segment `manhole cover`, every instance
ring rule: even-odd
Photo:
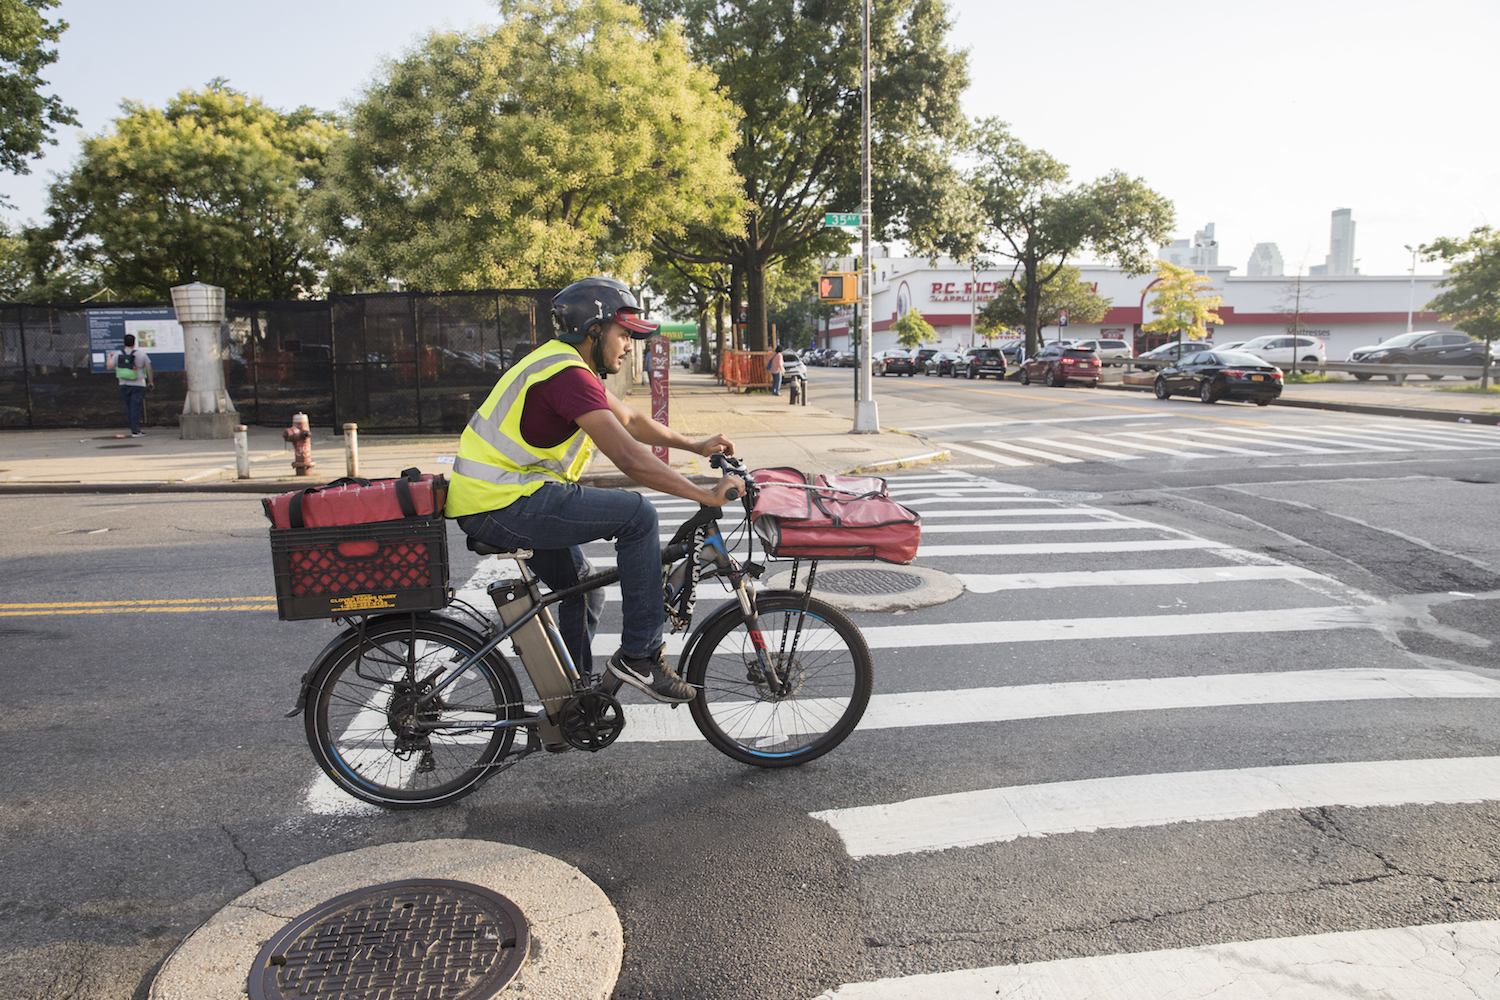
[[[419,997],[434,1000],[487,1000],[503,990],[521,968],[529,947],[529,928],[524,916],[512,901],[479,885],[447,880],[413,880],[387,883],[334,897],[298,917],[267,942],[257,957],[248,980],[249,1000],[291,1000],[295,997],[328,1000],[402,1000]]]
[[[866,453],[871,451],[873,449],[854,447],[841,447],[829,449],[831,452],[844,453]]]
[[[815,589],[845,595],[883,595],[911,593],[925,588],[929,582],[923,577],[915,574],[892,570],[874,568],[822,569],[816,577]]]
[[[1101,499],[1104,494],[1092,492],[1072,491],[1034,491],[1021,495],[1025,498],[1052,500],[1072,502],[1081,502]]]

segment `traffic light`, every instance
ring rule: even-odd
[[[822,276],[819,283],[818,296],[820,301],[833,304],[851,304],[859,301],[859,282],[857,273],[827,273]]]

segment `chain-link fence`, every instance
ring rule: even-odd
[[[244,423],[285,427],[295,412],[305,412],[316,427],[355,422],[369,432],[458,432],[507,366],[552,335],[548,306],[555,290],[526,289],[443,293],[396,293],[338,296],[321,301],[230,301],[223,330],[226,385]],[[86,305],[0,305],[0,428],[110,427],[122,424],[124,413],[113,375],[91,373]],[[158,372],[146,405],[146,425],[175,426],[187,388],[183,372]],[[107,308],[160,307],[162,303],[112,304]]]

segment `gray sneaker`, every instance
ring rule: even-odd
[[[640,659],[628,657],[620,650],[613,654],[608,663],[608,673],[637,688],[658,701],[669,703],[681,703],[691,701],[695,695],[694,688],[679,677],[666,660],[663,646],[652,657]]]

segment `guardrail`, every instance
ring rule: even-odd
[[[1282,365],[1283,371],[1310,372],[1341,372],[1351,374],[1362,381],[1374,377],[1384,377],[1398,385],[1403,384],[1408,375],[1421,375],[1436,380],[1449,376],[1460,377],[1470,380],[1479,380],[1484,374],[1484,366],[1440,365],[1397,365],[1362,362],[1332,362],[1316,363],[1298,362],[1293,365]],[[1126,374],[1137,372],[1153,372],[1170,366],[1170,362],[1140,364],[1133,360],[1125,362]],[[1500,373],[1500,366],[1490,366],[1491,379]]]

